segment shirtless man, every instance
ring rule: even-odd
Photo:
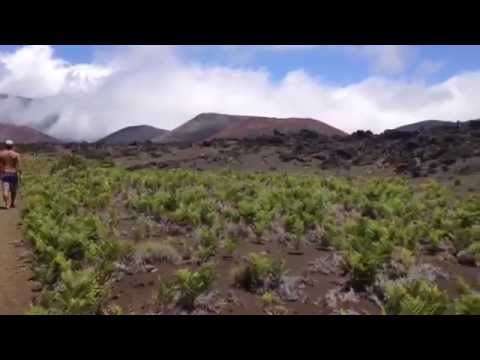
[[[13,141],[7,140],[5,143],[5,150],[0,151],[0,175],[4,200],[6,209],[8,209],[15,206],[15,201],[17,192],[19,175],[21,175],[20,162],[20,156],[13,148]]]

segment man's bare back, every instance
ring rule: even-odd
[[[3,172],[13,173],[17,173],[19,169],[20,157],[20,156],[16,151],[12,150],[3,150],[1,151],[0,152],[0,166]]]

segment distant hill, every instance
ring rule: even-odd
[[[230,115],[213,113],[203,113],[198,115],[186,123],[166,134],[153,138],[153,142],[167,143],[172,142],[196,142],[218,138],[249,138],[272,134],[276,130],[285,133],[289,133],[298,132],[303,129],[307,129],[327,136],[340,135],[346,135],[346,133],[322,122],[314,119],[296,118],[286,118],[282,119],[265,117],[251,116]]]
[[[0,124],[0,142],[4,142],[5,140],[10,139],[17,143],[29,144],[30,143],[59,143],[60,141],[37,130],[24,126],[19,126],[8,124]]]
[[[99,140],[98,143],[110,145],[122,145],[129,144],[135,142],[145,142],[154,138],[162,135],[168,133],[168,130],[159,129],[151,126],[141,125],[139,126],[133,126],[124,128],[117,131]]]
[[[397,128],[394,130],[404,131],[408,131],[413,132],[421,130],[429,130],[433,128],[441,127],[445,126],[448,127],[452,127],[456,126],[456,122],[437,120],[424,120],[426,121],[415,122],[417,123],[408,124]]]

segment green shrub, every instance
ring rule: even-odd
[[[79,156],[75,155],[73,155],[67,154],[69,155],[64,155],[52,166],[50,170],[51,174],[55,174],[60,171],[68,168],[73,167],[79,170],[83,170],[87,168],[87,165],[85,160]]]
[[[177,292],[176,282],[173,280],[164,280],[160,282],[157,297],[158,302],[162,305],[167,305],[173,302],[176,296]]]
[[[228,239],[225,239],[223,246],[225,250],[227,256],[233,256],[239,245],[237,240],[230,237],[226,238]]]
[[[218,240],[216,235],[214,229],[205,228],[205,227],[200,229],[200,241],[198,249],[198,256],[201,262],[206,262],[212,257],[216,255],[218,247]]]
[[[193,309],[195,299],[200,295],[210,289],[216,277],[214,265],[208,264],[203,266],[197,271],[193,271],[186,269],[178,270],[176,276],[177,283],[179,288],[180,296],[179,302],[188,309]]]
[[[249,291],[253,291],[264,288],[273,288],[277,287],[283,274],[285,273],[284,263],[278,259],[274,259],[262,254],[250,253],[247,263],[234,270],[234,282],[236,286],[239,286]]]
[[[384,313],[392,315],[447,315],[451,314],[460,315],[480,315],[480,295],[472,290],[464,281],[459,280],[460,296],[455,299],[450,299],[446,292],[439,289],[435,284],[422,280],[417,280],[410,283],[389,285],[386,291],[386,303],[384,307]]]
[[[441,315],[446,313],[449,306],[449,298],[443,291],[439,290],[435,284],[431,284],[425,281],[415,281],[410,283],[404,284],[388,285],[386,291],[386,303],[384,309],[385,313],[391,315]]]
[[[174,279],[161,282],[158,292],[158,299],[161,304],[168,304],[176,300],[180,306],[188,310],[193,310],[196,298],[210,289],[216,277],[215,267],[211,264],[207,264],[200,267],[196,272],[188,269],[182,269],[177,271]]]

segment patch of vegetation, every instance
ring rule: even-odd
[[[179,169],[128,171],[113,167],[106,168],[99,164],[86,167],[86,160],[69,154],[53,164],[32,163],[24,182],[26,210],[23,214],[27,237],[35,249],[35,273],[46,289],[44,307],[53,313],[100,313],[116,263],[133,255],[117,238],[121,205],[140,219],[131,229],[134,255],[142,262],[179,262],[180,258],[197,260],[204,265],[219,256],[231,256],[244,241],[262,242],[271,241],[280,233],[286,246],[300,252],[306,246],[328,246],[341,253],[345,260],[345,269],[355,290],[362,291],[369,289],[381,275],[403,278],[414,263],[420,250],[433,252],[450,251],[453,256],[464,249],[480,259],[480,200],[477,195],[464,199],[455,197],[448,189],[433,181],[428,181],[418,189],[402,178],[363,180],[356,183],[347,179],[300,175],[284,175],[268,173],[200,172]],[[275,288],[285,270],[282,262],[263,254],[250,254],[246,262],[235,270],[235,284],[249,291],[262,293]],[[391,312],[442,311],[429,303],[442,302],[440,294],[424,284],[390,291],[392,300],[388,305]],[[167,301],[174,292],[189,308],[202,287],[194,284],[204,275],[207,284],[206,271],[188,271],[171,283],[164,283],[159,291]],[[152,224],[183,229],[183,234],[172,234],[172,241],[154,243],[150,232]],[[475,310],[475,301],[465,297],[465,308]]]
[[[235,239],[231,237],[228,237],[224,240],[223,247],[225,251],[225,256],[229,257],[233,257],[234,254],[237,249],[239,244],[238,240]]]
[[[198,256],[201,263],[205,262],[216,255],[218,247],[217,232],[215,229],[202,228],[199,233],[200,241],[198,251]]]
[[[40,281],[46,289],[42,295],[41,306],[50,313],[67,314],[92,314],[101,312],[102,303],[107,294],[108,282],[114,270],[114,262],[128,255],[128,248],[124,247],[116,240],[111,228],[109,219],[105,217],[105,211],[110,205],[115,193],[119,190],[119,177],[113,172],[108,173],[101,169],[84,169],[82,161],[77,162],[78,158],[74,157],[63,158],[53,166],[55,176],[49,176],[49,168],[44,166],[43,170],[32,168],[39,171],[26,174],[24,183],[25,201],[24,221],[26,239],[32,243],[35,251],[34,273],[36,280]]]
[[[269,257],[263,254],[251,253],[248,258],[245,264],[242,265],[234,270],[234,284],[247,290],[248,291],[254,291],[268,289],[273,289],[278,287],[281,277],[285,273],[285,269],[283,261]]]
[[[179,252],[170,242],[166,241],[149,241],[136,245],[133,256],[136,262],[141,263],[145,263],[149,264],[166,262],[167,263],[176,264],[181,261],[181,256]]]
[[[177,270],[174,280],[162,281],[160,284],[158,295],[158,299],[161,304],[169,304],[175,301],[180,306],[188,310],[193,310],[197,297],[211,289],[211,287],[216,277],[215,267],[211,264],[205,264],[196,271],[185,269]]]
[[[50,170],[51,174],[55,174],[60,171],[71,167],[79,169],[86,169],[87,165],[85,159],[79,156],[72,154],[68,154],[64,155],[52,166]]]
[[[480,294],[475,292],[464,282],[460,280],[461,295],[457,298],[453,299],[448,296],[446,292],[439,289],[437,285],[428,282],[424,280],[417,280],[410,283],[390,285],[387,288],[387,300],[384,309],[384,313],[392,315],[446,315],[450,314],[463,315],[471,315],[480,313]]]

